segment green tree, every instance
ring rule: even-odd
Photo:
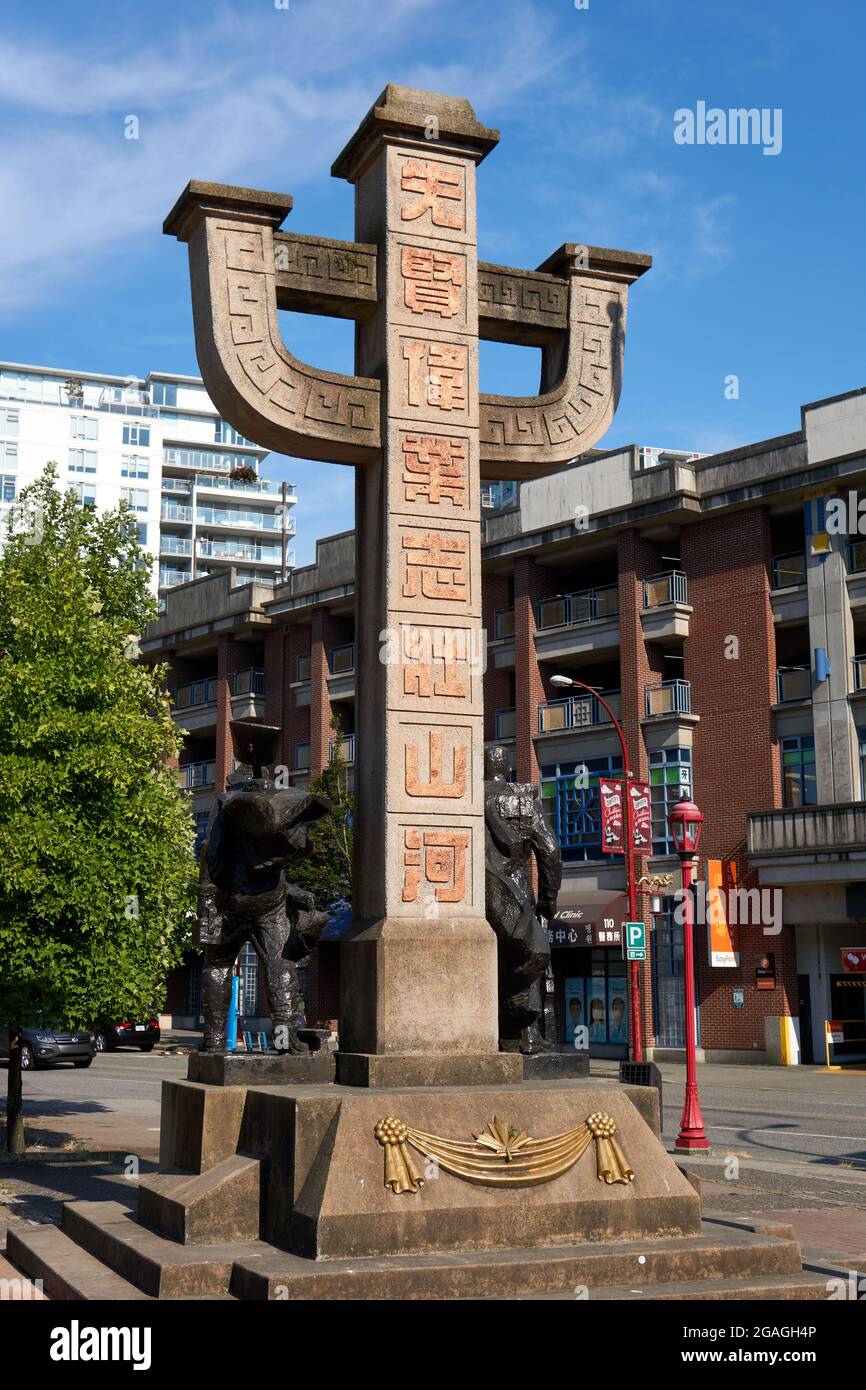
[[[342,746],[343,737],[339,720],[335,715],[330,723],[334,734],[329,762],[320,775],[311,778],[308,791],[327,797],[331,802],[331,812],[309,826],[310,854],[293,865],[292,877],[297,884],[314,895],[317,907],[324,909],[343,900],[351,901],[353,832],[352,827],[354,799],[348,788],[348,769]]]
[[[177,757],[179,745],[164,687],[165,671],[135,661],[135,637],[157,613],[149,587],[149,560],[137,542],[137,522],[127,507],[100,514],[57,488],[57,467],[50,463],[41,478],[23,492],[12,514],[0,559],[0,1019],[11,1028],[7,1111],[7,1148],[24,1149],[20,1063],[20,1026],[41,1017],[81,1029],[101,1016],[135,1016],[162,1006],[165,976],[179,960],[190,930],[195,866],[192,817],[166,760]]]

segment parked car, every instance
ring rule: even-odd
[[[76,1068],[90,1067],[97,1048],[94,1032],[87,1030],[70,1030],[58,1024],[33,1023],[22,1028],[22,1045],[21,1064],[23,1070],[36,1069],[64,1061],[71,1061]],[[0,1058],[9,1059],[9,1026],[0,1024]]]
[[[152,1017],[147,1023],[127,1021],[116,1023],[101,1023],[95,1026],[95,1044],[97,1052],[111,1051],[121,1047],[134,1047],[147,1052],[151,1051],[160,1039],[161,1033],[158,1018]]]

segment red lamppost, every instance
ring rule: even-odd
[[[626,851],[627,885],[630,921],[636,921],[636,893],[631,798],[629,794],[629,784],[634,775],[630,767],[628,753],[622,727],[610,706],[596,688],[576,679],[562,675],[555,675],[550,678],[550,685],[565,687],[577,687],[590,693],[597,699],[610,717],[620,741],[623,765],[624,787],[624,828]],[[640,994],[638,962],[631,961],[631,1014],[630,1023],[633,1061],[642,1062],[642,1035],[640,1015]]]
[[[694,857],[698,848],[703,820],[702,814],[696,804],[684,795],[673,807],[668,816],[668,821],[675,848],[681,860],[683,889],[686,1055],[686,1084],[683,1110],[675,1149],[689,1151],[710,1149],[710,1142],[705,1130],[699,1100],[696,1072],[696,1020],[694,974],[694,946],[691,883]]]

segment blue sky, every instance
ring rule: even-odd
[[[468,96],[482,122],[501,128],[501,143],[479,170],[479,252],[482,259],[532,268],[566,240],[650,252],[655,266],[631,291],[623,396],[605,446],[634,442],[711,452],[799,428],[799,404],[864,385],[864,58],[866,13],[862,0],[691,0],[592,0],[580,11],[568,0],[294,0],[285,11],[269,0],[151,0],[145,5],[117,5],[115,0],[3,0],[0,10],[0,357],[123,374],[162,370],[196,373],[185,248],[161,235],[162,219],[189,177],[291,192],[296,198],[288,229],[352,238],[353,190],[328,175],[333,158],[388,80]],[[312,560],[316,537],[353,525],[351,469],[296,460],[273,460],[267,473],[299,484],[297,562]],[[782,151],[767,157],[758,146],[677,145],[673,112],[700,102],[719,107],[782,108]],[[335,370],[352,370],[352,325],[283,314],[283,335],[294,354]],[[492,345],[482,350],[482,390],[529,393],[537,389],[535,352]],[[124,139],[126,116],[139,117],[140,139]],[[725,377],[739,377],[739,400],[725,399]]]

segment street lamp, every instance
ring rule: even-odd
[[[696,1014],[695,1005],[693,920],[691,886],[694,857],[698,849],[703,821],[702,813],[690,798],[683,796],[673,807],[668,816],[668,823],[676,851],[681,860],[683,889],[686,1052],[686,1084],[683,1110],[675,1149],[687,1151],[709,1149],[710,1142],[705,1130],[699,1100],[696,1072]]]
[[[636,888],[635,881],[631,799],[629,793],[629,782],[635,777],[630,767],[627,748],[622,728],[611,707],[596,688],[576,679],[560,674],[550,677],[550,684],[557,687],[577,687],[590,693],[598,700],[609,716],[615,728],[621,747],[625,793],[624,822],[629,920],[636,921]],[[642,1062],[642,1036],[640,1016],[640,993],[638,963],[631,960],[631,1036],[633,1061]]]

